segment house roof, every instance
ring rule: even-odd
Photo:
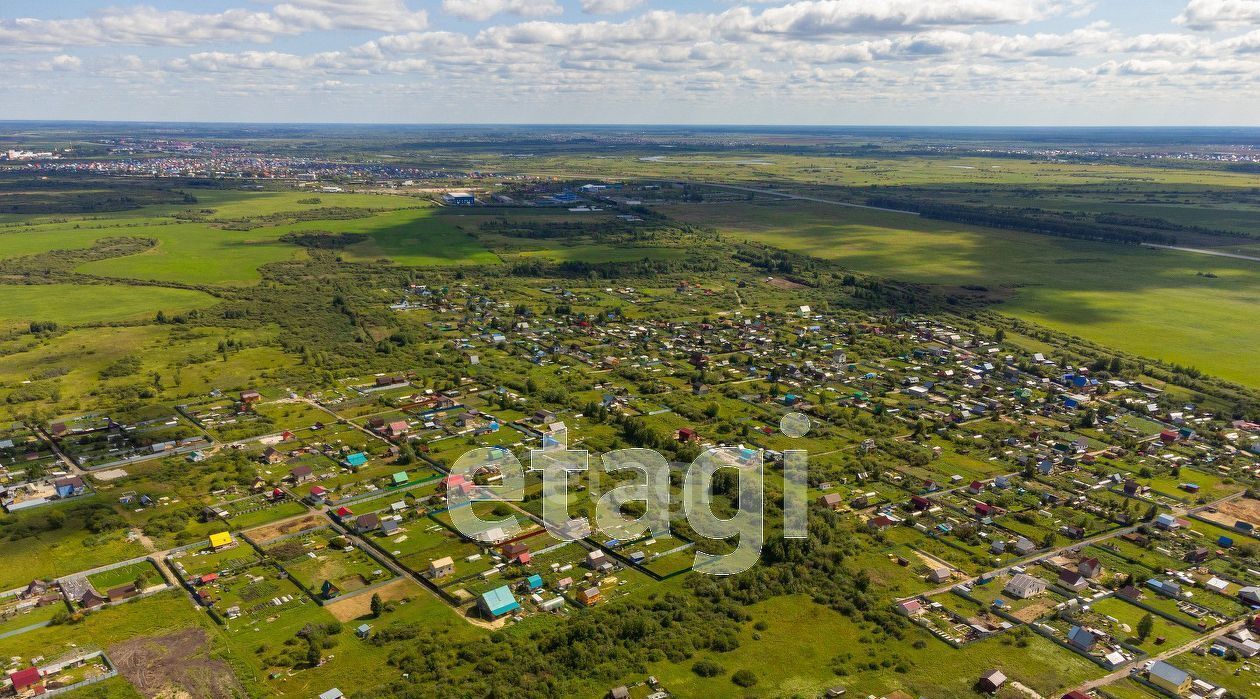
[[[227,532],[220,532],[209,535],[209,545],[214,548],[225,546],[231,544],[233,540],[231,534]]]
[[[320,694],[318,699],[341,699],[345,696],[338,688],[333,688]]]
[[[1070,630],[1068,636],[1070,641],[1080,647],[1088,648],[1093,646],[1097,639],[1093,633],[1079,626],[1073,626]]]
[[[1184,683],[1189,677],[1187,672],[1168,663],[1163,661],[1156,661],[1150,668],[1149,672],[1151,677],[1157,677],[1168,683],[1178,686]]]
[[[367,455],[361,452],[357,452],[348,455],[345,460],[346,463],[353,466],[360,466],[366,464],[368,460]]]
[[[1034,590],[1044,590],[1046,585],[1045,581],[1031,575],[1020,573],[1009,580],[1004,589],[1021,594],[1025,594]]]
[[[993,686],[998,686],[1005,682],[1007,678],[1001,670],[997,669],[993,669],[981,676],[981,679],[990,682]]]
[[[497,616],[516,610],[520,608],[520,604],[513,596],[508,586],[505,585],[494,589],[482,594],[481,599],[482,604],[492,615]]]
[[[39,682],[41,678],[38,668],[31,667],[10,674],[9,677],[15,690],[22,689],[33,685]]]

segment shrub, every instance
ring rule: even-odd
[[[725,674],[726,670],[721,664],[709,659],[701,659],[695,663],[692,667],[693,672],[702,677],[715,677]]]

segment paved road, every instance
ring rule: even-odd
[[[1142,243],[1143,247],[1172,250],[1221,257],[1244,260],[1249,261],[1260,262],[1260,257],[1218,251],[1214,250],[1184,247],[1180,246],[1170,246],[1146,243]]]
[[[1236,629],[1246,623],[1247,617],[1226,625],[1206,635],[1195,637],[1186,643],[1150,657],[1136,660],[1121,667],[1109,674],[1080,686],[1074,689],[1083,692],[1088,692],[1128,676],[1136,664],[1164,660],[1211,641]]]
[[[699,181],[679,181],[682,184],[702,186],[774,196],[787,199],[813,202],[862,209],[902,214],[912,216],[919,216],[918,212],[912,212],[860,204],[844,201],[827,199],[760,188]]]

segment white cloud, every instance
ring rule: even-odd
[[[728,28],[759,33],[802,36],[823,36],[833,34],[879,33],[917,30],[932,27],[966,26],[1025,23],[1078,9],[1082,4],[1073,0],[1058,2],[1043,0],[888,0],[876,3],[863,0],[807,0],[765,10],[758,14],[747,8],[738,8],[724,14]]]
[[[1191,0],[1185,10],[1172,21],[1195,30],[1206,31],[1260,24],[1260,0]]]
[[[581,0],[582,12],[589,14],[616,14],[623,13],[636,8],[643,4],[644,0]]]
[[[81,70],[82,65],[82,61],[79,57],[62,54],[54,57],[46,61],[39,63],[42,70],[66,72]]]
[[[443,0],[442,7],[446,13],[465,20],[481,22],[488,20],[497,15],[506,13],[524,17],[537,17],[559,15],[564,11],[554,0]]]
[[[87,17],[48,20],[32,18],[0,19],[0,51],[28,49],[45,50],[69,47],[109,45],[154,46],[186,46],[210,43],[266,43],[279,36],[296,35],[312,31],[343,29],[373,29],[385,31],[422,30],[427,24],[426,12],[408,10],[401,0],[363,0],[353,5],[337,0],[290,0],[276,5],[268,11],[235,8],[216,13],[196,13],[174,10],[162,10],[146,5],[106,9]]]
[[[272,9],[277,16],[310,17],[310,21],[327,25],[319,28],[338,29],[392,31],[417,31],[425,28],[428,23],[427,13],[422,10],[411,10],[403,0],[285,0]]]

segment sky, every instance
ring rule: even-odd
[[[1260,125],[1260,0],[549,0],[0,0],[0,119],[41,119],[326,123],[838,124],[939,125]]]

